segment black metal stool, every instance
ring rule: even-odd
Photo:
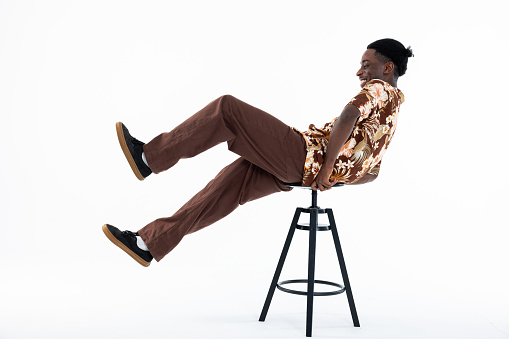
[[[289,293],[307,296],[306,333],[307,338],[312,336],[313,300],[313,296],[325,296],[334,295],[346,292],[353,322],[355,327],[360,327],[352,293],[342,252],[332,209],[322,209],[317,206],[317,191],[311,190],[312,194],[312,205],[308,208],[297,208],[287,237],[272,281],[260,316],[259,321],[264,321],[266,317],[276,286],[280,290]],[[337,283],[321,280],[315,280],[316,232],[331,230],[338,258],[344,285],[344,286]],[[278,282],[294,233],[296,228],[309,231],[308,279],[289,280]],[[330,292],[315,292],[314,287],[315,283],[338,287],[340,289]],[[287,288],[282,286],[294,283],[307,283],[307,291],[300,291]],[[310,225],[298,223],[301,213],[310,213]],[[330,225],[318,225],[318,214],[327,214]],[[304,187],[299,184],[287,184],[290,186],[311,189],[310,187]],[[337,184],[334,186],[343,186],[343,184]]]

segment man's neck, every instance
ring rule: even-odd
[[[390,76],[385,79],[382,79],[386,82],[389,83],[392,87],[397,88],[397,80],[394,76]]]
[[[392,87],[397,88],[397,80],[393,77],[390,78],[378,79],[381,80],[390,84]]]

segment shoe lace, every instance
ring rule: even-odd
[[[120,233],[125,236],[134,237],[138,236],[138,232],[134,232],[127,230],[123,231]]]
[[[131,141],[132,141],[133,144],[136,144],[142,146],[146,143],[144,143],[133,137]]]

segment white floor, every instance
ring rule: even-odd
[[[227,275],[210,279],[213,272],[201,266],[196,269],[208,271],[204,276],[196,275],[179,279],[170,273],[178,274],[178,270],[166,266],[143,280],[129,281],[127,269],[104,271],[101,279],[92,279],[73,270],[68,270],[67,279],[43,280],[40,290],[37,286],[30,287],[25,280],[36,279],[28,273],[22,281],[18,281],[17,292],[13,294],[3,291],[0,337],[5,339],[18,338],[299,338],[305,337],[305,298],[276,292],[265,323],[258,320],[269,280],[269,274],[263,277],[252,277],[243,272],[239,276]],[[465,300],[444,297],[439,291],[428,290],[414,295],[407,292],[400,293],[390,286],[363,284],[352,277],[355,289],[354,294],[361,324],[360,328],[353,327],[345,296],[316,298],[313,332],[315,338],[479,338],[509,338],[508,322],[501,311],[495,312]],[[227,267],[217,268],[217,274],[223,274]],[[26,285],[26,289],[20,290],[19,285]],[[243,278],[252,281],[243,283]]]
[[[110,243],[102,234],[99,225],[84,232],[83,241],[75,243],[75,248],[64,253],[55,249],[40,250],[38,255],[13,258],[3,263],[0,315],[0,339],[51,338],[299,338],[305,337],[305,297],[287,294],[277,290],[265,322],[259,322],[258,318],[288,227],[273,228],[244,221],[255,216],[255,208],[244,208],[244,213],[235,213],[225,222],[189,236],[165,259],[146,268],[140,266]],[[346,295],[316,298],[313,331],[314,338],[447,338],[476,339],[509,338],[508,296],[503,287],[475,278],[462,282],[449,276],[433,276],[433,270],[428,267],[416,268],[409,265],[412,259],[394,256],[390,253],[378,256],[362,254],[362,248],[352,246],[348,230],[343,229],[343,246],[361,326],[354,329],[350,315]],[[339,268],[331,253],[332,245],[328,232],[322,232],[319,237],[317,279],[340,281]],[[306,233],[297,231],[281,279],[305,277]],[[273,239],[261,245],[269,230]],[[243,221],[244,226],[232,226]]]

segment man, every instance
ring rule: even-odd
[[[158,262],[177,245],[185,235],[195,232],[226,216],[241,204],[276,192],[292,190],[285,183],[299,182],[315,190],[326,191],[337,183],[360,184],[373,181],[378,175],[382,157],[393,137],[396,128],[399,108],[404,99],[402,92],[397,88],[398,77],[406,73],[408,57],[413,56],[411,49],[392,39],[382,39],[369,44],[361,59],[361,67],[356,74],[361,82],[362,91],[348,103],[339,117],[326,124],[320,129],[311,124],[309,130],[302,133],[286,125],[272,116],[229,95],[223,96],[213,101],[170,132],[161,134],[146,144],[132,137],[126,127],[120,122],[116,125],[118,138],[122,149],[134,173],[139,180],[143,180],[152,173],[159,173],[173,167],[180,159],[192,157],[222,142],[228,142],[228,149],[241,157],[226,167],[201,191],[179,209],[173,216],[156,220],[134,233],[130,231],[121,231],[107,223],[102,229],[109,239],[143,266],[149,266],[154,257]]]

